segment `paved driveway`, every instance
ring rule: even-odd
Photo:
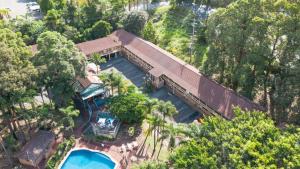
[[[193,108],[188,105],[182,100],[176,96],[170,93],[167,89],[163,87],[149,94],[150,96],[151,97],[166,101],[170,101],[174,104],[177,109],[179,113],[173,117],[172,121],[183,123],[188,123],[192,122],[196,119],[201,116],[200,113],[196,112]],[[143,87],[145,74],[143,71],[123,57],[120,57],[112,59],[111,60],[104,64],[100,65],[101,70],[105,71],[109,71],[112,69],[116,70],[120,72],[137,87]]]
[[[27,8],[26,4],[30,2],[36,2],[33,0],[0,0],[0,9],[7,8],[11,9],[10,10],[10,16],[13,18],[17,17],[15,16],[30,14],[28,15],[32,15],[35,18],[41,18],[41,14],[39,13],[30,13]]]

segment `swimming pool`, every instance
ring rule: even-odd
[[[86,149],[77,149],[79,150],[74,150],[70,152],[66,159],[64,161],[60,168],[61,169],[115,169],[116,167],[116,163],[109,157],[99,152],[94,151]]]

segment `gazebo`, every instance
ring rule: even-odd
[[[34,134],[34,136],[29,140],[31,141],[27,142],[18,155],[18,159],[20,163],[28,166],[37,167],[38,165],[43,159],[48,158],[51,152],[53,146],[55,142],[55,136],[53,132],[41,130]]]
[[[121,124],[120,120],[112,115],[111,113],[107,112],[98,112],[96,118],[91,121],[91,124],[93,132],[95,135],[107,137],[112,138],[116,138],[118,132]]]

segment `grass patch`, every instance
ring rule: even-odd
[[[158,157],[158,153],[160,148],[161,143],[159,140],[157,143],[156,150],[152,158],[153,160],[166,161],[168,160],[170,152],[167,146],[163,144],[163,145]],[[144,145],[143,152],[143,154],[147,154],[151,157],[154,147],[154,141],[153,143],[154,136],[152,132],[148,137]],[[144,140],[147,134],[146,133],[146,130],[147,132],[149,126],[147,122],[145,121],[144,120],[142,127],[143,132],[144,136],[143,138]]]

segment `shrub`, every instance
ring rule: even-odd
[[[144,94],[140,93],[127,93],[129,94],[119,95],[114,97],[110,100],[109,105],[110,112],[118,117],[122,122],[129,123],[138,123],[142,122],[145,117],[145,109],[142,103],[144,103],[144,102],[147,98]]]
[[[48,169],[56,169],[61,161],[70,149],[75,145],[75,141],[74,137],[69,138],[71,139],[66,140],[58,146],[56,153],[49,159],[47,163],[45,168]]]

